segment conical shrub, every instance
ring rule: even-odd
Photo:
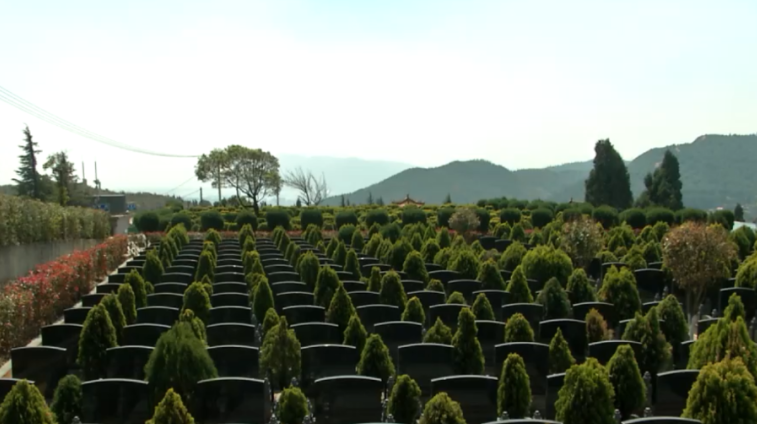
[[[331,302],[333,296],[340,284],[340,281],[334,269],[330,267],[322,267],[319,271],[315,286],[314,297],[314,304],[321,307],[328,308]]]
[[[353,233],[350,243],[351,248],[357,251],[361,251],[363,248],[365,243],[363,235],[361,231],[357,230]]]
[[[459,273],[461,279],[476,279],[480,271],[481,266],[477,256],[472,250],[464,249],[458,254],[450,265],[450,269]]]
[[[557,331],[551,341],[549,347],[549,371],[551,374],[562,373],[571,367],[576,362],[572,355],[568,344],[564,337],[560,328],[558,328]]]
[[[428,239],[423,245],[421,251],[421,255],[425,263],[434,263],[434,258],[438,253],[441,249],[435,239]]]
[[[190,284],[185,291],[183,299],[183,310],[192,310],[197,318],[201,320],[205,323],[209,323],[211,304],[210,297],[201,282],[195,282]]]
[[[44,398],[37,388],[26,380],[22,380],[16,383],[0,405],[0,423],[7,424],[54,424],[53,415],[47,406]]]
[[[321,267],[318,259],[310,250],[303,255],[298,268],[296,271],[299,273],[301,281],[307,284],[307,285],[311,291],[315,288]]]
[[[148,424],[194,424],[194,420],[182,401],[181,396],[172,389],[169,389],[161,401],[155,408],[153,418],[146,423]]]
[[[443,323],[441,319],[438,316],[435,322],[426,332],[423,339],[423,343],[432,343],[450,345],[452,344],[453,335],[450,328]]]
[[[278,399],[277,408],[277,415],[281,422],[285,424],[302,424],[305,418],[309,414],[308,405],[308,400],[299,387],[288,387],[281,391]]]
[[[274,299],[272,290],[266,278],[262,278],[255,288],[252,301],[252,310],[258,323],[262,323],[268,310],[274,308]]]
[[[98,304],[89,311],[83,325],[79,341],[79,346],[77,362],[81,369],[85,380],[93,380],[105,377],[108,361],[106,349],[118,346],[117,343],[116,331],[112,323],[107,310],[104,305]]]
[[[145,280],[154,284],[159,283],[164,272],[164,269],[157,252],[154,250],[149,250],[146,255],[146,259],[143,267],[142,274]]]
[[[331,257],[335,264],[342,266],[344,266],[346,261],[347,251],[344,242],[338,242],[337,246],[333,253]]]
[[[202,281],[203,277],[208,276],[212,280],[214,280],[215,261],[209,251],[203,251],[200,256],[198,261],[197,270],[195,276],[195,281]]]
[[[260,254],[256,251],[252,251],[248,252],[243,252],[243,266],[244,274],[246,275],[253,271],[263,273],[264,271],[262,265],[260,262]],[[259,268],[255,269],[254,270],[256,262],[259,264]]]
[[[484,358],[481,346],[477,336],[477,326],[475,322],[475,317],[469,308],[464,308],[459,311],[457,329],[452,341],[453,349],[453,357],[457,374],[478,375],[483,374],[484,368]]]
[[[344,333],[344,339],[343,344],[355,347],[360,354],[363,350],[367,339],[367,333],[358,316],[354,315],[349,318],[347,327]]]
[[[667,342],[661,330],[656,308],[651,308],[646,317],[637,312],[634,319],[627,324],[623,337],[624,340],[636,341],[641,343],[641,352],[637,361],[642,371],[645,372],[655,373],[669,362],[671,355],[671,346]]]
[[[467,304],[465,299],[463,295],[459,292],[455,291],[450,294],[447,299],[446,303],[449,304],[456,304],[465,305]]]
[[[460,404],[450,398],[446,392],[442,392],[437,394],[428,401],[424,407],[423,413],[418,424],[466,424]],[[443,232],[446,232],[446,228]]]
[[[271,372],[271,381],[274,387],[282,388],[287,387],[293,377],[299,378],[301,371],[301,345],[293,330],[289,329],[287,321],[285,317],[280,317],[280,323],[268,331],[265,336],[260,351],[259,368],[264,377],[267,370]]]
[[[193,334],[205,345],[207,341],[207,337],[205,325],[202,320],[195,316],[194,312],[190,309],[183,309],[179,317],[179,322],[186,323],[191,329]]]
[[[424,261],[419,252],[413,251],[408,254],[403,265],[403,270],[406,274],[409,280],[417,280],[426,283],[429,279],[429,275],[425,265]]]
[[[392,415],[395,423],[411,424],[415,424],[416,420],[420,413],[420,402],[421,390],[417,383],[412,378],[405,374],[398,377],[392,389],[387,407],[388,413]]]
[[[145,282],[141,275],[137,271],[132,269],[129,274],[127,274],[124,280],[124,284],[129,284],[134,292],[135,300],[135,305],[136,309],[148,306],[147,305],[147,291]]]
[[[609,329],[608,324],[602,315],[597,310],[592,308],[587,314],[585,318],[587,329],[587,339],[588,343],[598,342],[612,339],[613,335],[613,331]]]
[[[509,283],[506,290],[510,293],[510,303],[533,303],[533,297],[531,292],[524,272],[523,271],[522,266],[517,266],[513,272]]]
[[[633,318],[636,313],[641,311],[641,302],[633,273],[629,270],[623,267],[620,271],[612,265],[605,275],[598,296],[600,301],[611,303],[615,306],[616,313],[620,320],[629,319]]]
[[[342,333],[347,329],[350,319],[357,314],[350,297],[344,287],[340,282],[326,312],[326,321],[338,325],[341,333]]]
[[[361,274],[360,266],[357,255],[355,250],[350,249],[347,253],[345,261],[344,271],[350,273],[354,280],[359,281],[362,275]]]
[[[659,314],[661,328],[667,340],[672,346],[676,346],[689,339],[688,332],[688,326],[686,318],[680,303],[676,297],[672,294],[665,297],[657,307]]]
[[[274,308],[269,308],[266,312],[265,316],[262,322],[262,335],[264,338],[266,333],[267,334],[270,329],[280,324],[280,319]]]
[[[356,370],[358,375],[374,377],[378,378],[385,382],[396,372],[390,356],[388,348],[384,344],[380,335],[376,334],[371,334],[367,339],[358,364]]]
[[[383,277],[381,283],[381,288],[379,292],[379,300],[381,304],[399,306],[400,312],[404,311],[407,299],[400,277],[395,271],[388,271]]]
[[[480,271],[477,277],[477,280],[482,282],[482,289],[487,290],[504,290],[506,286],[498,267],[497,263],[492,259],[489,259],[481,265]]]
[[[437,243],[441,249],[447,248],[451,247],[451,239],[449,231],[446,227],[442,227],[437,233],[436,240]]]
[[[136,323],[136,316],[135,295],[131,285],[129,284],[121,284],[117,291],[117,296],[126,320],[126,324],[129,325]]]
[[[436,291],[440,292],[445,293],[445,287],[443,283],[440,280],[436,279],[431,279],[427,285],[425,289],[425,290],[430,291]]]
[[[586,272],[581,268],[575,268],[568,280],[567,291],[570,292],[569,298],[570,302],[574,305],[578,303],[590,302],[594,302],[597,300],[595,291],[587,276]]]
[[[189,403],[192,399],[197,382],[217,377],[217,370],[204,344],[196,335],[190,325],[185,322],[178,322],[170,329],[161,335],[156,344],[145,367],[146,380],[154,392],[154,399],[162,399],[169,389],[173,389],[179,395]]]
[[[525,364],[521,356],[515,353],[510,353],[503,364],[498,386],[497,395],[497,412],[500,417],[505,411],[510,419],[523,418],[528,418],[532,401],[531,396],[530,379],[527,373]]]
[[[372,267],[371,270],[367,287],[367,291],[378,292],[381,290],[381,283],[382,277],[380,268],[376,267]]]
[[[619,345],[615,353],[607,364],[607,369],[609,373],[610,381],[615,391],[615,406],[621,413],[622,419],[628,419],[634,411],[638,410],[643,407],[646,399],[646,387],[635,358],[633,349],[628,345]]]
[[[568,318],[571,314],[571,307],[567,292],[563,288],[559,281],[554,277],[549,279],[537,298],[536,303],[541,304],[544,308],[544,320]]]
[[[522,342],[534,342],[534,333],[528,320],[520,313],[514,313],[507,321],[505,327],[505,343]]]
[[[571,367],[566,373],[563,386],[558,393],[558,398],[555,404],[556,414],[556,420],[566,424],[578,423],[585,424],[616,424],[614,417],[614,402],[615,394],[606,369],[593,358],[589,358],[582,364]]]
[[[72,423],[75,417],[82,417],[83,398],[81,382],[76,375],[70,374],[60,379],[54,393],[53,401],[51,405],[51,410],[57,423]]]
[[[406,308],[402,314],[402,321],[416,322],[421,324],[425,324],[425,312],[422,305],[420,301],[417,297],[413,296],[407,303]]]
[[[101,300],[100,304],[104,306],[111,320],[115,331],[117,343],[120,344],[123,338],[123,330],[126,325],[126,319],[121,305],[115,293],[110,293]]]
[[[753,377],[741,358],[727,358],[722,361],[705,365],[700,371],[694,384],[688,393],[687,404],[682,416],[686,418],[698,419],[704,424],[757,423],[757,388]]]
[[[488,299],[484,293],[479,293],[476,298],[471,308],[473,313],[477,320],[495,320],[495,315],[491,304]]]

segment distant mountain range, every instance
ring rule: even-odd
[[[386,202],[403,199],[408,193],[412,198],[429,203],[441,203],[449,193],[454,203],[472,203],[481,199],[505,196],[520,199],[539,199],[566,202],[571,199],[584,200],[584,182],[593,166],[592,160],[537,169],[511,170],[484,160],[457,161],[435,168],[409,168],[386,179],[345,195],[351,204],[364,204],[370,195],[375,199],[380,197]],[[686,206],[707,209],[722,207],[732,209],[736,203],[742,203],[748,213],[757,214],[757,187],[754,183],[754,171],[757,160],[757,135],[704,135],[689,143],[652,149],[627,162],[634,198],[644,190],[643,179],[647,173],[653,171],[661,160],[666,149],[670,149],[679,159],[683,185],[683,199]],[[326,200],[325,204],[334,205],[341,203],[341,196],[334,196]]]

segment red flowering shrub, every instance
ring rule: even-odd
[[[39,334],[41,327],[53,323],[62,314],[63,310],[74,306],[84,294],[90,293],[97,282],[105,278],[110,271],[118,267],[124,261],[128,248],[126,235],[117,235],[90,249],[76,252],[38,266],[26,276],[20,278],[4,286],[0,297],[0,358],[7,358],[12,348],[24,345]]]

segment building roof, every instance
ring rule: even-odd
[[[392,204],[399,205],[403,206],[407,204],[422,205],[426,204],[422,201],[418,201],[411,199],[408,193],[405,198],[401,200],[397,201],[393,201]]]

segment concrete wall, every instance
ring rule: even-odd
[[[73,252],[77,250],[85,250],[98,244],[99,240],[72,240],[47,243],[39,243],[27,244],[16,246],[4,246],[0,247],[0,287],[9,281],[26,274],[39,264],[54,260],[59,257]]]

